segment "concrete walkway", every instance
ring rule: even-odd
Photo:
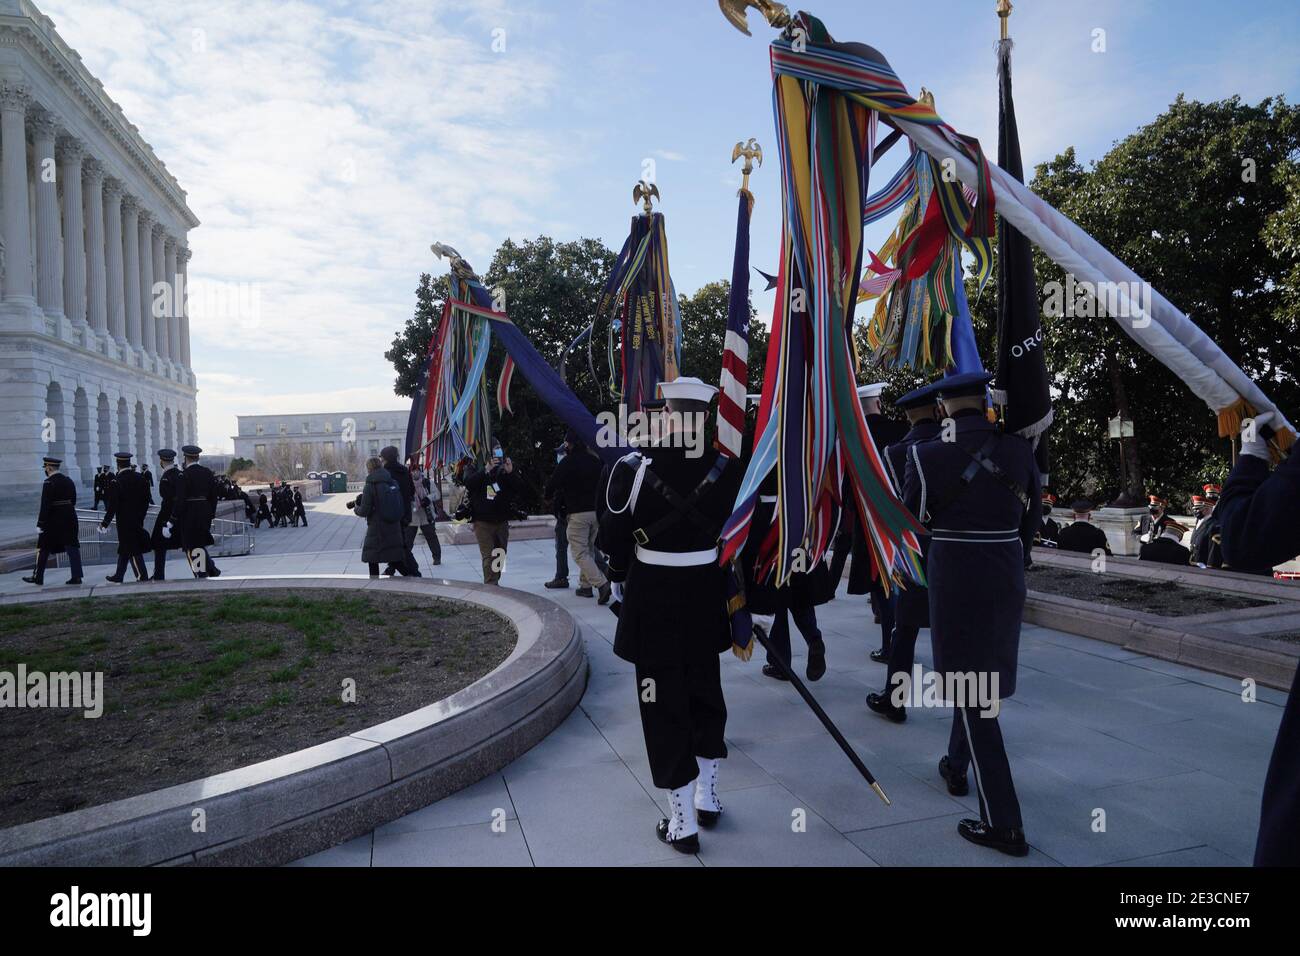
[[[1246,865],[1252,857],[1262,782],[1286,695],[1262,688],[1257,703],[1244,703],[1236,680],[1129,653],[1115,646],[1033,626],[1023,631],[1019,691],[1003,708],[1001,722],[1033,852],[1023,861],[972,846],[956,836],[957,820],[978,814],[976,799],[949,797],[935,769],[947,743],[951,711],[914,709],[905,725],[893,725],[865,710],[863,696],[883,683],[885,669],[866,658],[879,639],[865,600],[843,594],[818,612],[828,649],[829,672],[812,690],[878,778],[894,803],[887,808],[869,790],[790,686],[762,677],[759,656],[747,664],[722,657],[730,755],[720,775],[725,815],[717,830],[703,834],[699,856],[683,856],[657,842],[653,831],[666,801],[651,781],[638,719],[632,668],[611,652],[615,617],[592,600],[540,587],[555,571],[550,539],[516,542],[510,549],[504,584],[552,598],[572,612],[583,628],[592,673],[582,704],[558,730],[531,751],[474,786],[346,844],[300,861],[301,865],[377,866],[476,865]],[[358,554],[364,524],[343,508],[352,496],[332,495],[308,504],[309,528],[260,530],[254,555],[222,560],[223,571],[234,575],[366,573]],[[477,549],[446,547],[440,578],[479,580]],[[30,588],[12,574],[0,577],[0,594]],[[930,663],[928,635],[923,631],[917,660]],[[429,555],[421,540],[416,551],[429,575]],[[796,666],[803,670],[802,641],[795,636]]]

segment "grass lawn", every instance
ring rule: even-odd
[[[0,606],[0,672],[78,672],[103,674],[103,714],[88,720],[80,710],[0,708],[0,827],[10,826],[230,770],[342,736],[443,699],[492,670],[509,655],[518,637],[508,621],[487,611],[410,595],[319,591],[196,594],[166,598],[86,598],[38,604]],[[354,700],[345,700],[347,687],[355,688]]]

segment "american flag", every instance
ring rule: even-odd
[[[748,372],[749,278],[749,243],[751,198],[742,190],[739,200],[736,241],[720,382],[716,445],[721,452],[735,458],[740,458],[745,419]]]

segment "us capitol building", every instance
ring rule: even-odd
[[[51,453],[64,458],[64,472],[89,490],[96,467],[112,463],[112,453],[123,449],[152,464],[155,450],[195,441],[196,384],[191,364],[189,319],[185,296],[190,255],[186,234],[199,224],[175,178],[43,14],[28,0],[0,0],[0,515],[29,513],[41,487],[40,456]]]

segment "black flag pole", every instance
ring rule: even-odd
[[[887,807],[893,805],[868,768],[838,728],[785,660],[773,648],[766,632],[762,626],[753,624],[753,635],[768,652],[770,659],[793,686],[824,726],[854,766]]]

